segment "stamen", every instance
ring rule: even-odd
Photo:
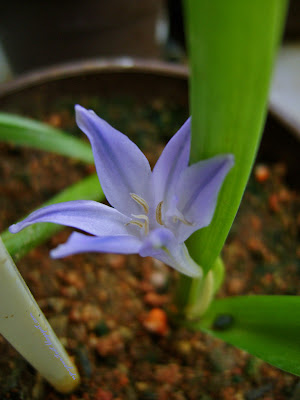
[[[137,227],[143,228],[143,223],[133,220],[131,220],[131,221],[125,224],[125,226],[129,226],[127,225],[132,224],[139,226]]]
[[[173,221],[175,224],[178,220],[184,224],[189,226],[193,226],[195,224],[188,221],[184,218],[181,218],[177,216],[173,216]]]
[[[133,217],[138,218],[144,220],[144,222],[142,223],[140,223],[145,230],[145,232],[146,236],[149,232],[149,218],[145,215],[136,215],[132,214]]]
[[[142,206],[146,214],[148,214],[149,210],[149,207],[146,201],[142,198],[136,194],[134,193],[130,193],[130,195],[132,198],[134,200],[140,205]]]
[[[156,212],[156,221],[161,225],[163,225],[162,218],[162,209],[163,201],[162,201],[157,205]]]

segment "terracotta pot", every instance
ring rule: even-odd
[[[10,65],[14,73],[20,73],[37,68],[67,61],[85,59],[89,57],[129,55],[134,56],[153,57],[158,55],[158,46],[155,39],[155,27],[161,0],[140,0],[112,0],[108,1],[88,0],[84,2],[77,0],[56,0],[43,2],[36,1],[25,2],[21,0],[1,3],[1,14],[0,37]]]

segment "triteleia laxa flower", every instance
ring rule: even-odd
[[[184,243],[192,233],[210,224],[213,216],[219,191],[228,172],[233,165],[233,156],[229,154],[217,156],[188,166],[190,149],[190,117],[166,145],[152,172],[148,160],[135,144],[126,136],[115,129],[93,112],[76,105],[76,121],[81,130],[88,136],[92,147],[97,173],[105,195],[112,207],[94,201],[80,200],[54,204],[35,211],[24,220],[10,227],[10,232],[15,233],[32,224],[39,222],[52,222],[76,228],[90,235],[75,232],[71,234],[67,242],[51,251],[51,257],[58,258],[82,252],[104,252],[124,254],[132,254],[137,253],[143,257],[150,256],[160,260],[184,274],[195,277],[202,274],[201,268],[192,260]]]

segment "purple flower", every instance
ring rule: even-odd
[[[218,194],[224,180],[233,163],[233,155],[222,155],[188,166],[190,147],[190,117],[169,142],[163,151],[152,172],[148,161],[141,151],[129,138],[112,127],[93,112],[76,105],[76,120],[79,127],[88,137],[92,146],[98,176],[107,199],[112,207],[93,201],[80,200],[50,205],[32,213],[25,220],[9,227],[10,232],[15,233],[32,224],[39,222],[50,222],[70,226],[86,232],[90,235],[74,232],[66,243],[51,251],[51,257],[58,258],[82,252],[104,252],[124,254],[139,253],[142,257],[151,256],[160,260],[184,274],[191,276],[201,276],[202,270],[190,257],[184,242],[192,233],[210,224],[215,210]]]

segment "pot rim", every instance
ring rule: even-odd
[[[179,79],[187,80],[189,75],[189,69],[187,65],[173,63],[150,58],[120,57],[102,57],[98,58],[93,58],[82,61],[75,61],[59,64],[44,68],[35,70],[31,72],[23,74],[11,81],[0,84],[0,98],[11,95],[23,90],[37,86],[46,82],[61,80],[77,76],[88,75],[96,73],[134,73],[170,76]],[[269,102],[268,109],[272,116],[282,124],[300,141],[300,126],[298,122],[290,118],[285,112]]]
[[[0,84],[0,98],[16,93],[25,89],[28,89],[43,83],[51,81],[60,80],[77,76],[98,73],[149,73],[155,75],[163,75],[170,76],[181,79],[187,79],[189,74],[187,65],[171,63],[154,59],[149,59],[126,57],[119,57],[115,58],[93,58],[82,61],[78,61],[59,64],[25,73],[14,79],[8,82]]]

